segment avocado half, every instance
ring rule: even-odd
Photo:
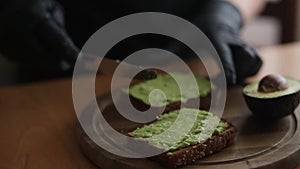
[[[259,82],[253,83],[250,84],[244,87],[243,91],[243,95],[247,104],[249,108],[253,113],[254,115],[265,118],[279,118],[292,114],[299,104],[300,100],[300,82],[296,80],[290,78],[286,78],[286,79],[288,83],[288,88],[284,90],[267,93],[262,92],[258,91]]]

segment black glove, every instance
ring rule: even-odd
[[[262,64],[262,61],[254,49],[246,45],[241,38],[239,33],[242,25],[243,20],[240,11],[234,6],[228,2],[224,1],[215,0],[206,1],[200,8],[198,15],[191,21],[197,26],[206,34],[213,44],[217,51],[219,55],[224,68],[226,77],[228,84],[235,84],[241,82],[246,77],[253,75],[257,73]]]
[[[39,65],[50,66],[54,64],[65,62],[71,65],[75,63],[79,51],[66,32],[64,25],[64,15],[60,4],[52,0],[13,0],[11,1],[7,0],[2,7],[0,14],[0,19],[1,23],[0,30],[0,51],[11,60],[21,63],[33,65]]]

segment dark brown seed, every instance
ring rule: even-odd
[[[282,76],[277,74],[270,74],[262,78],[262,79],[259,83],[258,91],[261,92],[268,93],[272,92],[281,91],[287,89],[289,87],[288,84],[287,80]]]

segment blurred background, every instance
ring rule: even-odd
[[[260,16],[255,19],[251,21],[246,25],[245,25],[244,29],[242,33],[243,38],[251,45],[255,47],[261,47],[279,44],[282,43],[286,43],[295,41],[300,40],[300,0],[269,0],[269,3]]]
[[[269,0],[269,3],[260,16],[246,24],[242,32],[242,36],[248,44],[258,49],[263,47],[277,45],[277,44],[288,43],[300,40],[300,0]],[[28,75],[23,75],[19,68],[16,64],[6,61],[0,53],[0,86],[13,85],[21,83],[26,83],[34,81],[39,80],[51,79],[53,77],[35,77]]]

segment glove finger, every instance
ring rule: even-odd
[[[213,43],[215,48],[217,51],[219,55],[219,57],[222,63],[223,69],[224,69],[227,82],[227,84],[232,85],[236,84],[236,72],[233,60],[232,55],[230,48],[226,44],[214,43]]]
[[[53,57],[57,57],[58,59],[62,59],[66,61],[73,66],[76,61],[79,51],[79,50],[65,31],[62,27],[58,25],[55,21],[50,18],[49,18],[38,24],[36,30],[37,37],[44,47]]]
[[[258,72],[261,67],[263,63],[261,59],[257,53],[254,49],[248,46],[243,43],[239,43],[241,44],[231,44],[230,47],[232,51],[234,63],[235,63],[235,68],[237,72],[237,80],[240,81],[247,77],[254,75]]]
[[[53,18],[53,19],[60,27],[64,28],[65,24],[64,13],[63,7],[58,3],[55,1],[51,1],[47,8],[47,9]]]
[[[227,84],[232,85],[236,83],[236,76],[235,72],[234,63],[231,56],[231,52],[230,48],[226,45],[223,45],[215,41],[212,42],[214,42],[214,46],[218,53],[222,65],[218,65],[221,67],[222,66],[224,70],[227,82]],[[175,43],[172,43],[167,46],[168,51],[171,51],[182,58],[187,59],[198,58],[197,54],[195,54],[192,50],[187,47],[186,46]]]

